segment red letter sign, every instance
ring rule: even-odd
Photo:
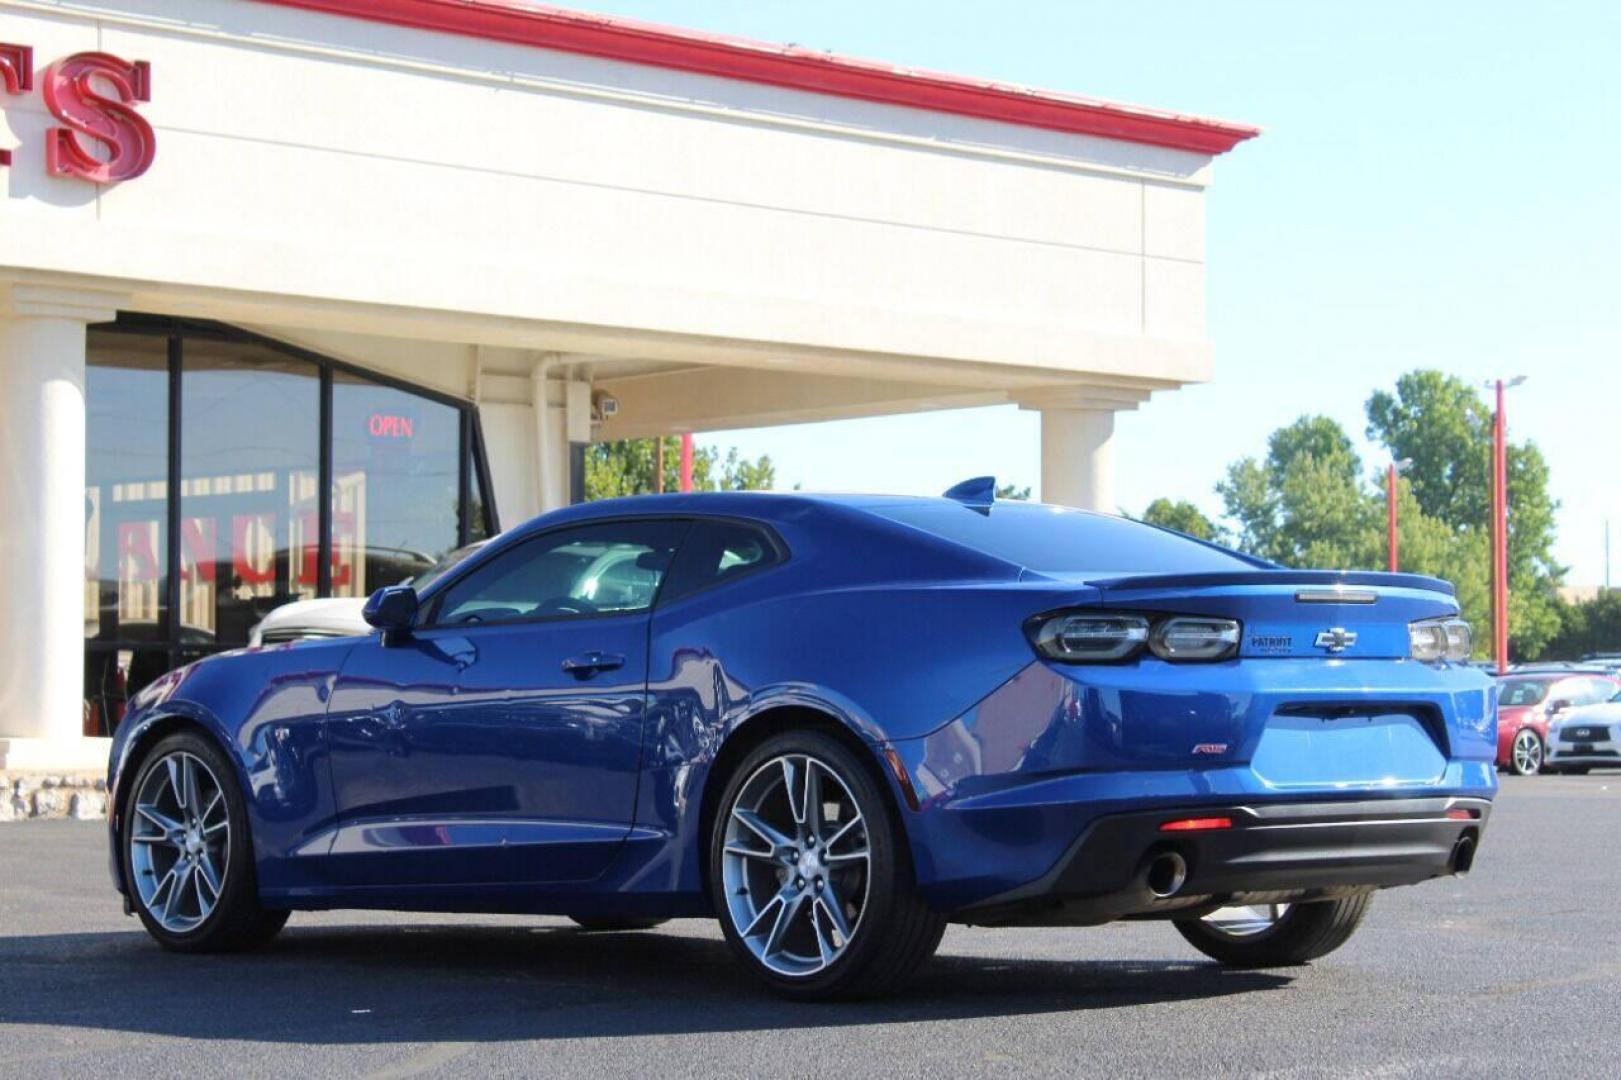
[[[6,94],[15,95],[24,93],[31,89],[33,81],[32,52],[30,46],[0,43],[0,87]],[[0,166],[10,165],[12,158],[10,150],[0,149]]]
[[[97,183],[109,183],[140,176],[151,165],[155,152],[155,136],[150,124],[128,103],[150,99],[150,68],[144,60],[131,63],[101,52],[79,53],[53,63],[43,71],[43,95],[48,111],[67,126],[50,130],[47,145],[47,170],[51,175],[77,177]],[[106,147],[107,161],[97,159],[81,140],[85,137],[99,142]],[[98,91],[96,81],[109,85],[118,96],[111,99]]]

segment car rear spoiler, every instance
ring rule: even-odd
[[[1394,588],[1429,591],[1449,596],[1456,596],[1454,585],[1442,579],[1415,574],[1365,571],[1332,571],[1278,569],[1268,570],[1175,574],[1149,574],[1088,581],[1089,585],[1105,593],[1141,589],[1186,588],[1191,589],[1242,585],[1312,587],[1323,590],[1369,588]]]

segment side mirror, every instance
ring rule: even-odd
[[[419,599],[414,589],[408,585],[395,585],[379,589],[370,596],[362,611],[362,616],[369,625],[381,630],[384,644],[391,644],[409,634],[416,621],[419,608]]]
[[[1571,703],[1569,700],[1561,699],[1553,701],[1549,707],[1549,715],[1555,715],[1571,707]]]

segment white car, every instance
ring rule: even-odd
[[[1545,772],[1582,774],[1595,767],[1621,768],[1621,692],[1605,703],[1564,709],[1550,719],[1543,768]]]
[[[254,647],[302,640],[366,635],[372,630],[362,617],[366,597],[333,597],[295,601],[275,608],[250,630],[249,645]],[[481,547],[487,541],[479,541],[450,552],[430,568],[405,583],[424,586]]]

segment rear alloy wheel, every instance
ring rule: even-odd
[[[286,922],[289,912],[259,906],[244,804],[228,762],[212,742],[197,734],[183,733],[166,738],[155,747],[140,767],[125,805],[123,836],[124,877],[135,909],[147,931],[164,947],[187,952],[223,952],[255,947],[276,934]]]
[[[1510,760],[1510,768],[1515,775],[1528,776],[1537,774],[1541,769],[1544,756],[1544,747],[1541,739],[1532,728],[1524,728],[1516,733],[1511,747]]]
[[[916,891],[900,828],[876,780],[851,750],[831,736],[807,730],[773,737],[751,754],[731,778],[720,802],[711,837],[711,888],[728,944],[751,971],[780,994],[807,1000],[883,993],[898,986],[937,948],[946,920],[926,906]]]
[[[1228,967],[1261,968],[1301,965],[1330,953],[1345,943],[1360,925],[1373,895],[1369,891],[1344,899],[1303,903],[1225,908],[1199,919],[1176,920],[1175,927],[1198,950]]]

